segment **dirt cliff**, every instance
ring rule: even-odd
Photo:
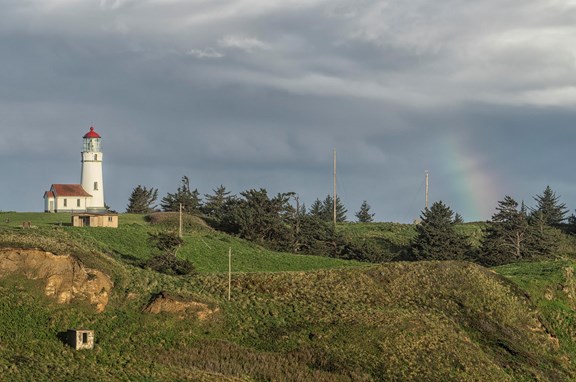
[[[65,255],[61,256],[36,249],[0,249],[0,277],[12,274],[18,274],[34,280],[45,280],[45,294],[56,299],[58,303],[68,303],[75,299],[87,301],[94,306],[98,312],[103,312],[108,302],[113,283],[107,275],[100,271],[84,267],[78,260],[71,256]]]

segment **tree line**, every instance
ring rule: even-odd
[[[205,200],[203,201],[198,190],[190,188],[189,178],[184,176],[179,187],[175,193],[169,193],[161,199],[160,206],[161,210],[166,212],[179,211],[181,205],[185,213],[205,214],[210,217],[220,216],[222,212],[237,200],[237,196],[233,195],[222,185],[213,190],[213,194],[204,194]],[[144,187],[139,185],[131,192],[126,212],[144,214],[160,210],[156,203],[158,196],[158,189]],[[333,220],[333,198],[328,194],[324,200],[316,199],[308,211],[303,204],[300,208],[297,194],[293,192],[281,193],[287,196],[294,197],[297,209],[317,217],[323,220]],[[364,200],[359,209],[355,214],[358,222],[366,223],[373,221],[374,215],[370,210],[370,205]],[[336,197],[336,222],[343,222],[347,220],[347,210],[342,203],[339,197]],[[240,195],[246,199],[248,193],[255,190],[248,190]]]
[[[200,216],[213,228],[257,243],[270,249],[298,253],[348,258],[351,252],[356,251],[353,246],[337,233],[333,224],[334,198],[328,194],[323,200],[316,199],[309,208],[300,203],[299,197],[294,191],[269,195],[265,188],[246,190],[235,196],[222,185],[212,190],[211,194],[200,195],[199,190],[191,188],[189,178],[184,176],[176,191],[167,193],[157,205],[158,189],[145,187],[140,185],[133,189],[125,212],[147,214],[157,211],[172,212],[181,211]],[[358,222],[373,222],[374,215],[370,210],[370,206],[365,200],[355,214]],[[347,210],[340,199],[336,196],[335,207],[336,222],[345,222],[347,218]]]
[[[576,216],[567,217],[568,208],[548,185],[541,195],[534,196],[535,206],[530,208],[507,195],[499,202],[495,213],[485,226],[480,245],[473,247],[468,238],[456,231],[456,226],[463,223],[462,217],[441,201],[433,203],[430,208],[422,211],[421,220],[416,226],[416,235],[407,247],[391,249],[374,241],[345,237],[337,231],[333,223],[334,199],[329,194],[322,200],[316,199],[309,208],[300,203],[299,197],[294,191],[269,195],[266,189],[249,189],[235,196],[222,185],[201,197],[197,189],[192,189],[188,178],[184,175],[176,192],[166,194],[157,206],[158,190],[137,185],[130,196],[126,212],[144,214],[162,210],[166,212],[179,211],[200,216],[213,228],[248,240],[274,250],[377,262],[395,260],[470,260],[486,265],[497,265],[518,261],[552,256],[556,251],[566,226],[576,227]],[[358,222],[372,222],[374,216],[365,200],[355,215]],[[336,202],[336,222],[345,222],[347,211],[338,196]]]
[[[565,227],[564,222],[569,219],[569,227],[573,227],[576,220],[573,215],[567,220],[568,208],[548,185],[543,193],[534,197],[536,204],[534,208],[529,208],[523,203],[519,203],[510,196],[506,196],[499,202],[495,213],[487,224],[479,248],[473,248],[467,238],[457,232],[455,226],[454,212],[442,202],[436,202],[422,213],[421,222],[417,227],[417,235],[411,246],[408,258],[414,260],[471,260],[486,265],[499,265],[518,261],[549,257],[557,251]]]

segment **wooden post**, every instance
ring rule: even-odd
[[[231,258],[232,254],[231,247],[229,247],[228,260],[228,301],[232,300],[231,299],[231,277],[232,265]]]

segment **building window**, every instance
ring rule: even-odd
[[[96,153],[94,156],[94,160],[96,160],[97,162],[98,158],[97,154]]]
[[[63,206],[66,207],[67,207],[67,199],[63,199]]]
[[[108,218],[108,222],[112,222],[113,221],[113,217],[109,216]]]
[[[80,207],[81,205],[81,199],[77,199],[77,207]]]
[[[94,182],[94,190],[97,191],[98,189],[98,182]]]

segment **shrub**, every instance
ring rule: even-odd
[[[186,260],[178,258],[171,254],[167,253],[164,253],[153,257],[147,261],[144,265],[146,267],[156,271],[162,273],[175,276],[182,275],[187,275],[191,274],[196,273],[195,268],[192,263]]]

